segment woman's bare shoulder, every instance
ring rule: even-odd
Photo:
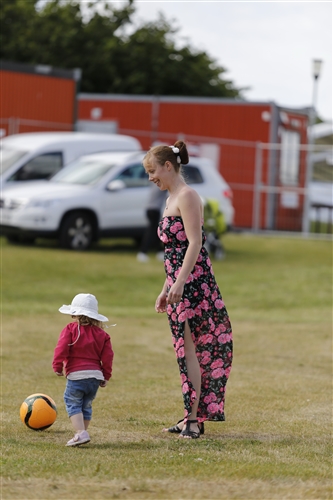
[[[187,185],[186,184],[182,190],[181,190],[179,194],[178,199],[180,203],[193,203],[197,204],[197,203],[201,205],[202,203],[201,199],[199,195],[194,189]]]

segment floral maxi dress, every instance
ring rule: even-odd
[[[206,237],[202,230],[202,246],[197,261],[186,282],[182,299],[179,303],[168,304],[167,313],[172,335],[174,348],[179,366],[186,419],[190,416],[192,403],[197,398],[195,390],[188,376],[184,348],[184,334],[186,320],[189,325],[201,371],[201,392],[197,416],[200,423],[206,420],[217,421],[225,421],[224,406],[226,384],[230,373],[232,360],[232,330],[227,311],[214,276],[210,259],[204,245]],[[158,234],[165,247],[164,256],[164,263],[167,279],[168,291],[175,281],[180,271],[189,242],[186,236],[181,216],[166,216],[159,223]]]

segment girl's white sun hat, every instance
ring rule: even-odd
[[[71,305],[64,305],[59,308],[59,311],[64,314],[68,314],[74,316],[80,316],[82,315],[103,322],[107,322],[108,318],[98,313],[98,302],[95,296],[91,294],[80,293],[75,296],[72,301]]]

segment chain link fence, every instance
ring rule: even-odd
[[[235,209],[235,217],[234,226],[235,230],[249,230],[255,232],[293,232],[307,234],[332,234],[333,214],[333,153],[332,146],[320,145],[303,145],[298,143],[299,136],[292,131],[281,131],[279,144],[232,140],[198,136],[126,129],[119,129],[120,133],[132,135],[146,143],[155,144],[159,142],[171,144],[177,139],[186,140],[191,153],[210,156],[233,191],[233,202]]]
[[[257,232],[293,232],[307,234],[332,234],[333,216],[333,155],[332,146],[318,145],[303,145],[298,143],[296,135],[280,132],[281,143],[277,144],[234,140],[163,132],[126,129],[118,129],[119,133],[133,136],[140,140],[144,148],[157,143],[173,144],[177,139],[186,140],[190,150],[190,154],[210,157],[232,189],[235,212],[234,229]],[[73,125],[16,118],[0,119],[0,124],[4,131],[4,136],[16,133],[42,131],[72,131]]]
[[[74,128],[72,124],[68,123],[60,123],[44,121],[36,120],[25,119],[14,117],[10,118],[0,118],[1,137],[16,134],[28,132],[53,131],[73,131]]]

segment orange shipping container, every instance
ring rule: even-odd
[[[253,228],[256,164],[258,160],[258,143],[279,145],[284,131],[295,133],[299,144],[307,144],[308,115],[304,112],[281,108],[271,102],[247,102],[228,99],[115,95],[79,94],[78,111],[79,120],[98,122],[102,124],[111,121],[116,122],[118,131],[135,136],[141,143],[143,148],[147,150],[156,140],[172,144],[178,137],[185,137],[188,143],[196,144],[215,143],[218,149],[217,159],[217,167],[234,191],[235,226],[242,228]],[[269,229],[301,230],[303,203],[302,195],[293,208],[285,208],[278,195],[273,192],[268,192],[260,196],[259,227]],[[280,154],[278,150],[262,151],[261,182],[269,186],[280,187]],[[304,188],[306,162],[300,157],[297,187]]]
[[[5,134],[27,132],[55,130],[72,130],[75,122],[76,100],[76,72],[52,68],[48,66],[33,66],[2,61],[0,70],[1,128],[5,130]]]

